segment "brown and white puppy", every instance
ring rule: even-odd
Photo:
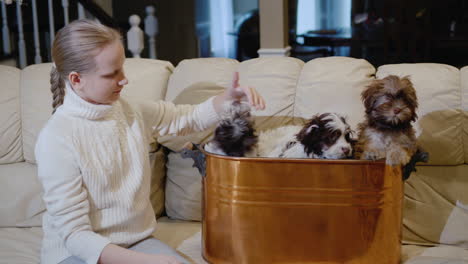
[[[345,119],[340,115],[333,113],[326,113],[314,116],[303,126],[285,126],[259,133],[258,138],[253,127],[253,121],[250,115],[248,105],[243,103],[240,104],[235,102],[229,105],[215,131],[215,135],[209,143],[205,145],[205,150],[217,154],[232,156],[249,157],[273,157],[296,158],[340,159],[347,158],[352,156],[352,145],[351,130]]]
[[[400,78],[394,75],[390,75],[383,79],[374,81],[363,91],[361,95],[365,108],[365,121],[358,125],[358,141],[356,147],[356,157],[362,159],[371,160],[386,159],[386,163],[393,166],[407,164],[417,149],[415,132],[411,123],[417,119],[416,110],[418,106],[416,92],[409,78],[407,77]]]

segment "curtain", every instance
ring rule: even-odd
[[[351,0],[298,0],[297,15],[297,34],[303,34],[310,30],[318,30],[322,29],[329,30],[335,29],[338,30],[345,30],[351,28]]]
[[[211,45],[211,56],[216,57],[224,57],[235,58],[235,39],[232,34],[234,26],[233,11],[233,4],[232,0],[210,0],[210,11]]]
[[[307,31],[316,30],[335,30],[340,31],[351,30],[351,0],[298,0],[297,11],[296,31],[298,35],[306,33]],[[349,47],[335,47],[335,55],[342,56],[349,56]]]

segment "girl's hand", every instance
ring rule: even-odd
[[[226,101],[247,100],[251,106],[257,110],[261,110],[265,109],[266,104],[262,96],[257,92],[255,88],[247,86],[239,86],[239,73],[235,71],[233,78],[232,85],[226,89],[224,93],[216,97],[214,102],[216,111],[220,113],[222,109],[222,104]]]
[[[232,85],[226,91],[226,100],[244,100],[246,96],[251,106],[257,109],[257,110],[261,110],[265,109],[265,102],[263,98],[253,87],[245,86],[239,86],[239,73],[235,71],[233,78]]]

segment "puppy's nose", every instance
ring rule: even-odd
[[[394,108],[393,110],[394,114],[396,114],[400,113],[402,109],[400,108]]]
[[[351,150],[349,147],[343,147],[341,148],[343,152],[345,155],[349,155]]]

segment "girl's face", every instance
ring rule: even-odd
[[[119,41],[115,41],[110,44],[105,46],[100,50],[98,52],[94,59],[95,59],[96,68],[90,72],[82,74],[78,74],[78,79],[69,76],[69,80],[76,93],[85,100],[94,104],[111,104],[120,98],[120,93],[125,85],[128,83],[123,70],[123,65],[125,58],[123,45]],[[74,73],[70,73],[71,76]]]

